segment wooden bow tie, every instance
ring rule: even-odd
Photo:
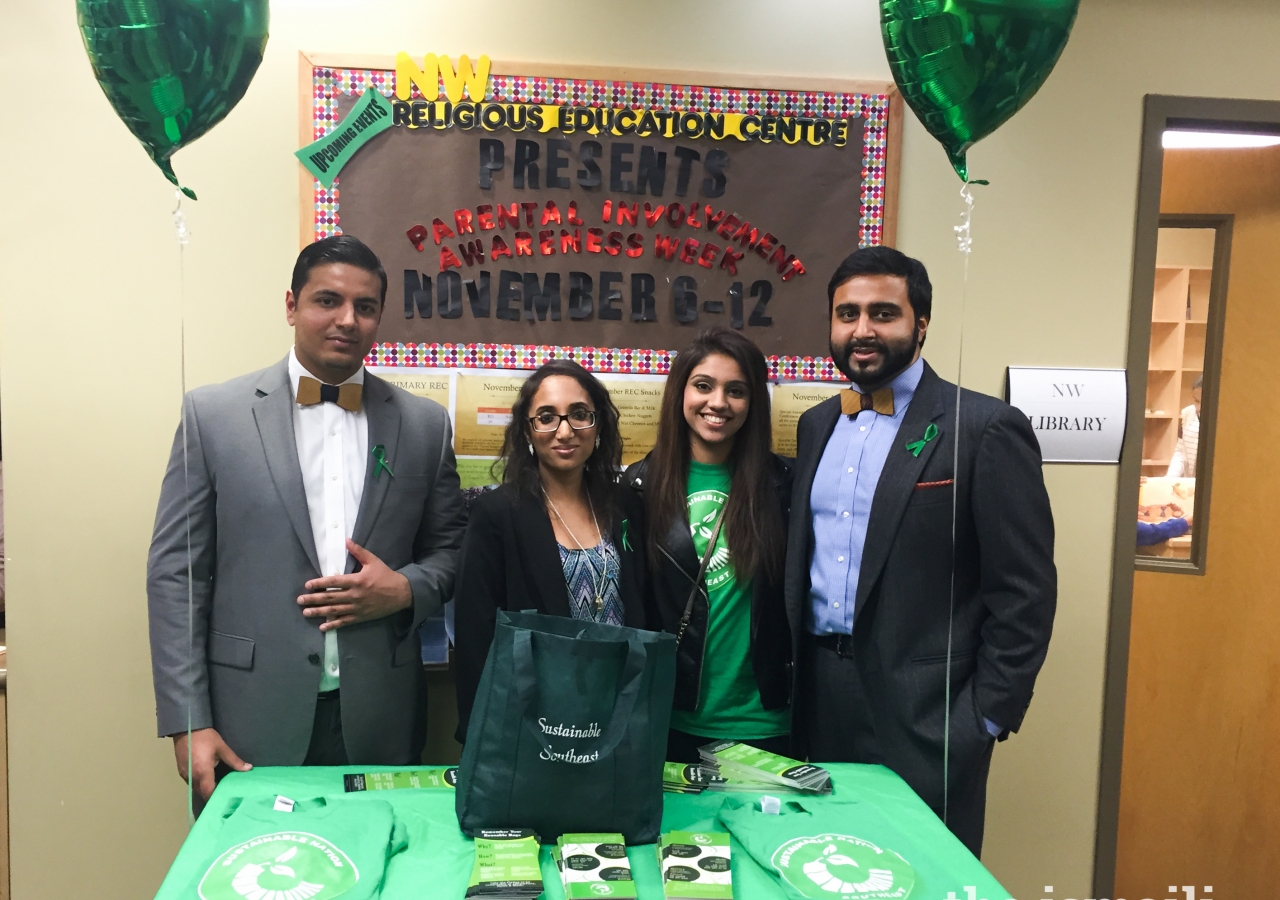
[[[362,398],[362,384],[349,383],[338,386],[325,384],[311,377],[301,376],[299,380],[296,402],[302,406],[310,406],[325,402],[332,402],[346,411],[355,413],[360,411]]]
[[[864,410],[873,410],[875,413],[893,417],[895,410],[892,388],[885,387],[870,393],[861,393],[848,388],[840,392],[842,414],[853,416]]]

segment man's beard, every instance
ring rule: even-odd
[[[830,344],[831,356],[837,368],[854,383],[860,385],[880,385],[892,379],[912,363],[919,343],[919,329],[918,324],[913,330],[911,337],[902,341],[890,343],[879,339],[861,340],[851,340],[841,347]],[[862,365],[852,358],[856,349],[873,349],[879,351],[880,357]]]

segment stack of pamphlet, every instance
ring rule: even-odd
[[[699,747],[704,766],[711,767],[727,781],[720,789],[780,792],[818,793],[832,793],[830,774],[823,768],[767,752],[746,744],[730,741],[721,741]]]
[[[700,793],[710,788],[726,788],[725,780],[714,767],[697,764],[688,764],[668,762],[664,764],[663,781],[664,791],[679,793]]]
[[[566,900],[588,900],[592,898],[633,898],[637,896],[623,837],[615,833],[562,834],[552,854],[560,872]]]
[[[529,829],[487,829],[480,831],[475,840],[475,860],[465,897],[489,900],[533,900],[544,891],[539,860],[539,842],[536,833]]]
[[[730,834],[713,832],[697,833],[676,831],[663,834],[657,846],[666,900],[731,900],[733,893],[730,860]]]
[[[370,790],[410,789],[428,788],[435,789],[456,789],[457,779],[457,766],[404,771],[348,774],[343,775],[345,792],[356,792]]]

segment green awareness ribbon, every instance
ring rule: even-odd
[[[376,462],[374,476],[375,480],[380,476],[381,471],[385,470],[394,479],[394,474],[386,460],[386,454],[384,445],[376,445],[371,450],[371,454]]]
[[[393,126],[393,112],[390,104],[377,89],[369,88],[360,98],[349,113],[328,135],[297,151],[295,155],[306,169],[327,189],[331,188],[339,172],[369,139]]]
[[[632,550],[629,540],[628,529],[629,531],[629,520],[625,519],[621,523],[621,538],[623,550],[628,552]]]
[[[936,424],[930,423],[924,433],[922,439],[915,441],[909,442],[904,446],[914,457],[918,457],[926,444],[936,438],[939,432]]]

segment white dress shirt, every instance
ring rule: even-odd
[[[296,447],[306,496],[311,527],[322,576],[340,575],[346,571],[348,554],[345,541],[352,536],[363,493],[368,455],[368,423],[363,404],[359,413],[348,412],[330,401],[304,407],[295,402],[293,416]],[[325,634],[323,663],[319,692],[338,689],[340,672],[337,632],[328,630]],[[292,396],[296,399],[300,376],[312,377],[297,359],[295,351],[291,351],[288,362]],[[343,383],[363,384],[365,371],[363,367]]]
[[[1196,467],[1198,452],[1199,417],[1195,404],[1190,404],[1181,411],[1181,421],[1177,443],[1166,477],[1189,478],[1196,478]]]

